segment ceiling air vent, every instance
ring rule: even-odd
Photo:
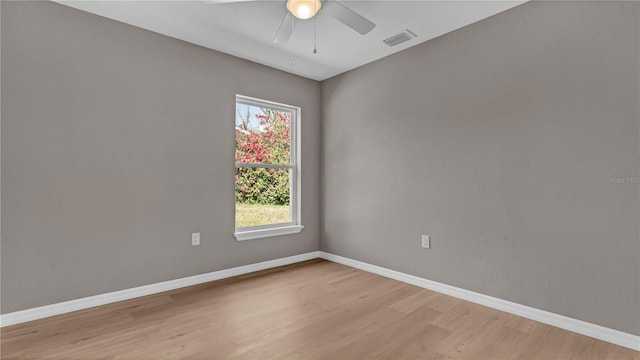
[[[386,44],[391,47],[398,45],[412,39],[413,38],[417,36],[416,34],[407,29],[404,29],[406,30],[396,35],[390,37],[382,41]]]

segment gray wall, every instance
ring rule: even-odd
[[[640,334],[640,281],[639,184],[630,182],[612,185],[608,177],[639,177],[640,118],[639,65],[640,4],[633,2],[535,2],[524,5],[324,82],[322,86],[323,135],[322,168],[323,188],[321,249],[326,251],[635,334]],[[420,233],[432,235],[432,250],[420,249]]]
[[[312,81],[53,3],[30,2],[16,3],[2,1],[2,313],[288,256],[319,249],[319,112],[320,84]],[[305,228],[299,235],[240,242],[234,240],[234,97],[236,93],[302,106],[303,218]],[[202,246],[192,247],[190,243],[191,232],[202,232]]]
[[[52,3],[2,3],[2,267],[2,313],[315,250],[323,250],[640,335],[640,220],[638,183],[609,183],[609,177],[639,177],[640,156],[639,44],[640,4],[611,2],[530,3],[322,83],[322,102],[318,83]],[[300,235],[238,243],[233,239],[233,103],[236,92],[303,107],[303,231]],[[432,234],[433,249],[419,249],[420,233]],[[190,232],[201,231],[204,244],[190,247]]]

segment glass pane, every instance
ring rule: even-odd
[[[237,163],[278,164],[290,164],[291,139],[290,135],[291,125],[291,112],[237,103],[236,108],[235,133],[236,133],[236,151],[235,158]]]
[[[236,228],[291,222],[290,191],[290,169],[276,169],[236,167],[235,189],[236,211]]]

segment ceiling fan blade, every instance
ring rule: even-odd
[[[288,41],[291,37],[293,33],[296,23],[294,17],[291,13],[287,11],[277,31],[273,40],[274,43],[283,43]]]
[[[326,1],[322,7],[322,12],[326,13],[362,35],[369,33],[377,25],[343,4],[335,0],[331,1]]]

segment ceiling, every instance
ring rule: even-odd
[[[55,0],[62,4],[222,52],[315,80],[323,80],[444,34],[526,2],[522,0],[487,1],[483,0],[465,1],[341,1],[346,5],[378,25],[370,32],[363,36],[320,11],[315,20],[317,28],[317,54],[313,54],[314,42],[314,20],[298,21],[293,36],[287,43],[274,44],[272,40],[286,11],[284,0],[261,1],[215,4],[199,0],[191,1],[77,1]],[[388,46],[381,41],[401,32],[407,28],[418,36],[393,48]]]

